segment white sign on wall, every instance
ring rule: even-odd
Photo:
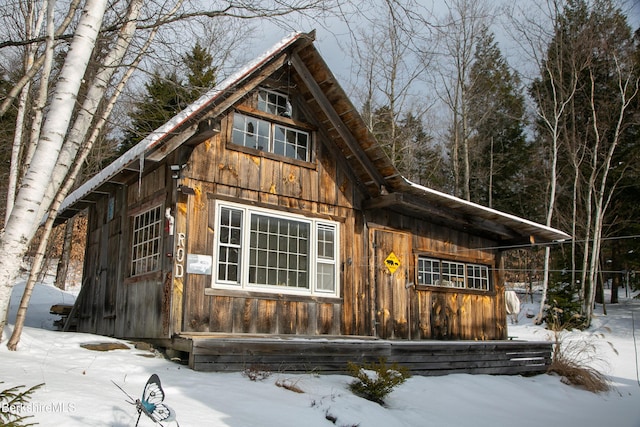
[[[210,275],[212,266],[212,256],[208,255],[194,254],[187,254],[187,273],[194,274],[199,274]]]

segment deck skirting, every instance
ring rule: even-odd
[[[552,342],[498,341],[398,341],[371,339],[332,339],[281,337],[188,336],[182,338],[181,348],[189,350],[189,366],[196,371],[242,371],[249,368],[258,368],[276,372],[310,373],[346,373],[348,362],[360,363],[376,362],[383,358],[389,363],[396,363],[407,368],[415,375],[433,376],[454,373],[509,375],[534,375],[546,372],[551,361]],[[185,346],[185,339],[190,345]]]

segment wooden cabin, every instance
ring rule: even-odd
[[[502,247],[532,242],[543,243],[570,237],[561,231],[419,186],[401,176],[383,151],[313,45],[313,34],[296,33],[286,38],[203,96],[76,190],[64,201],[60,221],[88,209],[88,231],[82,290],[75,305],[78,331],[132,339],[163,340],[170,346],[181,337],[207,336],[296,337],[362,337],[390,340],[506,340]]]

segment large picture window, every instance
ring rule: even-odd
[[[489,274],[489,267],[485,265],[474,264],[450,261],[424,257],[420,256],[418,259],[418,284],[423,285],[467,289],[483,290],[485,291],[489,290],[490,281]]]
[[[216,269],[213,286],[292,293],[338,295],[337,267],[338,258],[337,247],[337,223],[313,219],[262,209],[245,207],[238,205],[219,204],[217,211]]]
[[[160,262],[161,244],[163,224],[162,207],[158,206],[133,216],[133,231],[132,246],[131,269],[131,275],[134,276],[156,271],[160,268]]]

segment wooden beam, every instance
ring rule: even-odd
[[[379,189],[386,185],[384,178],[366,155],[358,143],[339,116],[320,87],[311,74],[296,51],[291,56],[291,61],[296,71],[307,86],[322,110],[331,122],[333,126],[350,149],[357,160],[376,184]]]

